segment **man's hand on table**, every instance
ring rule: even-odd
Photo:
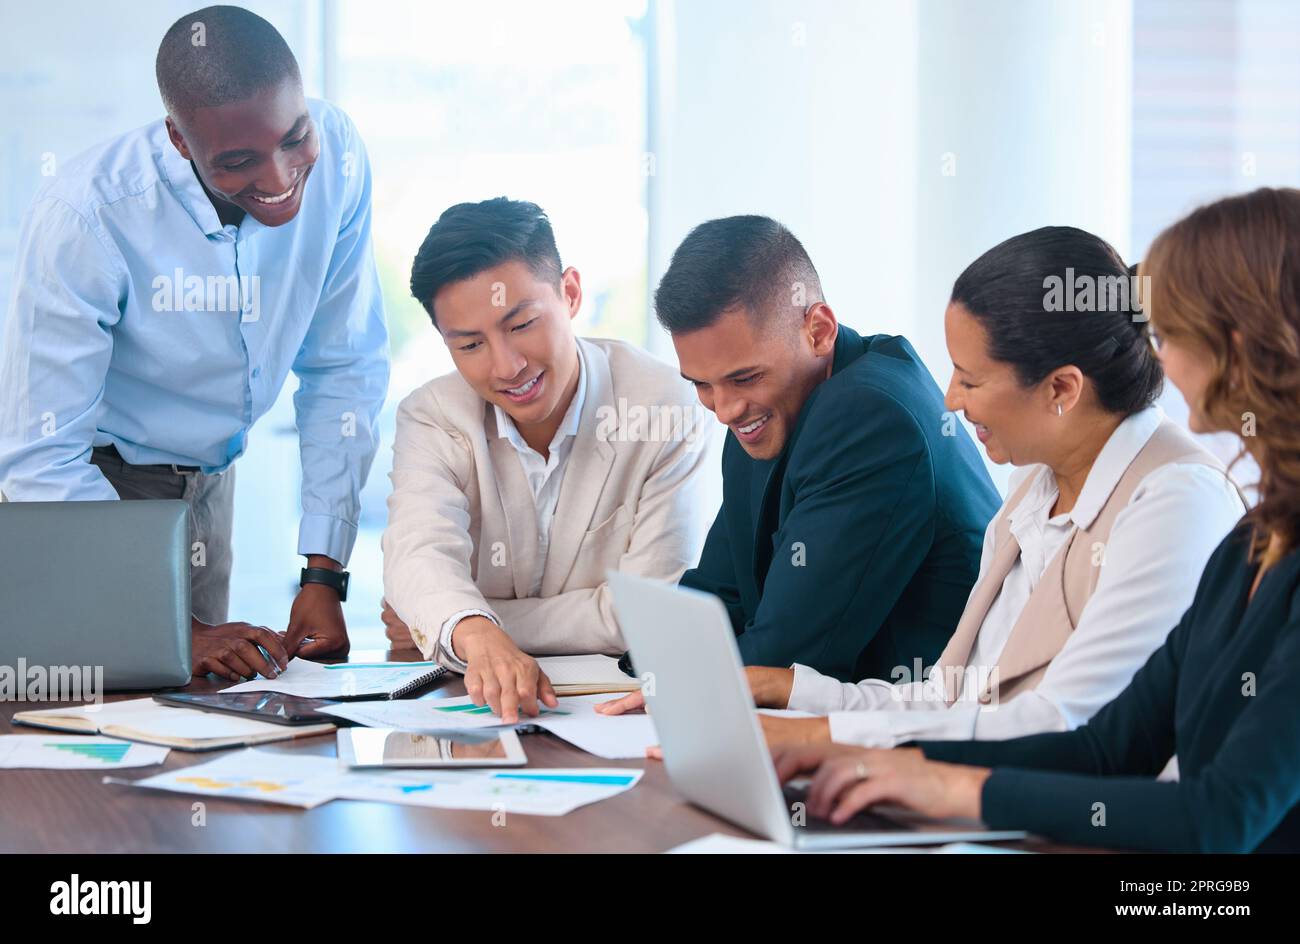
[[[287,666],[289,655],[282,636],[263,626],[256,626],[243,622],[235,622],[213,625],[192,618],[192,674],[197,677],[212,674],[237,682],[260,675],[273,679]],[[269,660],[263,655],[262,650],[271,656]]]
[[[381,619],[385,627],[385,634],[390,643],[390,651],[419,650],[415,642],[408,625],[404,623],[388,603],[382,600]]]
[[[317,583],[309,583],[302,586],[293,603],[285,636],[285,648],[292,654],[300,658],[345,657],[351,648],[339,596],[333,588]],[[308,558],[308,567],[341,570],[343,566],[330,558],[320,555],[313,555]]]

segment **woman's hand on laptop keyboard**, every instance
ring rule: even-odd
[[[798,777],[813,775],[807,794],[808,814],[839,825],[870,806],[887,802],[932,818],[980,818],[982,788],[990,769],[928,761],[918,748],[872,749],[839,744],[782,747],[772,751],[777,774],[782,784]]]

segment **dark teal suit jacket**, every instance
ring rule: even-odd
[[[715,594],[726,604],[745,664],[783,666],[798,662],[846,681],[870,677],[896,680],[898,666],[912,673],[917,658],[927,667],[935,661],[955,628],[978,572],[983,534],[1000,501],[974,445],[955,417],[947,416],[937,385],[905,338],[880,335],[865,338],[841,324],[835,348],[832,375],[812,392],[780,457],[764,461],[752,460],[730,432],[722,456],[724,502],[709,532],[699,565],[683,574],[681,585]]]

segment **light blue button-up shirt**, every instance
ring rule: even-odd
[[[240,224],[223,226],[190,165],[171,144],[161,119],[74,158],[39,192],[20,229],[13,296],[0,333],[0,488],[9,501],[116,499],[116,492],[90,459],[92,446],[114,445],[127,463],[192,465],[210,473],[224,470],[243,453],[251,425],[273,405],[291,369],[301,381],[294,398],[302,465],[302,515],[298,550],[346,562],[356,538],[360,493],[378,444],[375,422],[386,394],[388,379],[387,333],[371,244],[370,171],[363,144],[347,115],[327,102],[309,102],[321,149],[293,221],[269,228],[247,215]]]

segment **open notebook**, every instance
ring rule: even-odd
[[[13,723],[75,733],[100,734],[125,740],[164,746],[187,751],[204,751],[259,744],[332,733],[337,729],[331,723],[297,726],[278,725],[238,716],[160,705],[148,697],[95,705],[19,712],[13,716]]]
[[[624,673],[618,666],[618,660],[605,655],[546,656],[538,658],[538,665],[551,681],[557,695],[577,695],[632,692],[641,688],[641,681]]]

